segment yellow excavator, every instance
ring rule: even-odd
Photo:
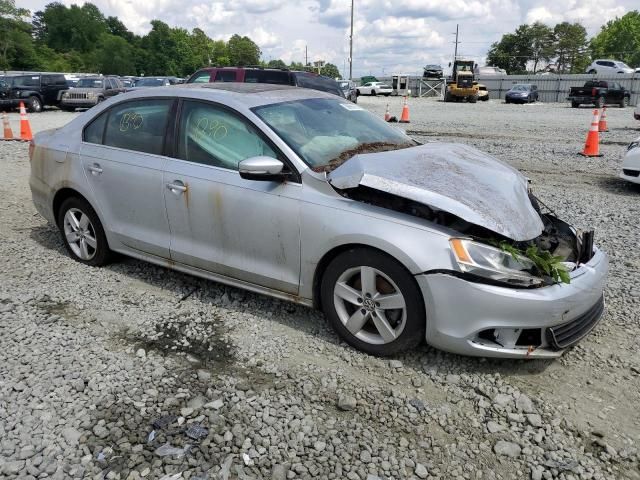
[[[444,98],[444,102],[458,102],[465,99],[470,103],[475,103],[479,100],[488,100],[488,93],[482,84],[480,86],[474,78],[474,60],[464,60],[455,58],[453,65],[452,74],[447,80]]]

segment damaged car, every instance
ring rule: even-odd
[[[32,197],[38,212],[59,229],[69,256],[86,265],[101,266],[112,260],[115,252],[236,287],[321,309],[340,337],[354,347],[373,355],[390,355],[410,349],[425,341],[436,348],[465,355],[519,358],[554,358],[586,336],[603,316],[608,257],[594,243],[594,232],[573,227],[535,197],[526,178],[512,167],[470,146],[453,143],[420,143],[355,104],[324,92],[271,84],[211,83],[146,89],[117,96],[80,115],[62,128],[38,133],[30,148]]]

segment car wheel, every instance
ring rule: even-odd
[[[371,96],[376,96],[377,94],[375,90],[371,90]]]
[[[425,336],[426,316],[421,292],[413,277],[403,266],[390,256],[372,249],[354,248],[342,253],[332,260],[323,275],[321,286],[321,297],[323,310],[336,331],[347,343],[360,350],[373,355],[391,355],[413,348],[419,344]]]
[[[392,94],[388,93],[383,95],[386,97],[388,97]]]
[[[478,98],[476,95],[472,95],[472,96],[467,97],[468,102],[471,103],[476,103]]]
[[[589,74],[595,74],[597,73],[596,70],[592,69],[587,72]]]
[[[360,96],[361,94],[360,90],[356,90],[356,97]]]
[[[97,103],[101,103],[106,100],[105,99],[104,97],[98,97],[97,102]]]
[[[28,109],[30,112],[37,113],[41,112],[43,108],[41,100],[36,96],[30,96],[28,100]]]
[[[625,108],[629,103],[629,98],[627,97],[623,97],[623,98],[619,105],[620,107],[621,108]]]
[[[601,108],[605,105],[605,101],[604,97],[598,97],[596,100],[595,105],[597,108]]]
[[[62,235],[65,246],[71,257],[82,263],[93,266],[101,266],[107,264],[111,260],[112,254],[108,246],[104,230],[98,217],[91,205],[85,199],[70,197],[63,202],[58,213],[58,227]]]
[[[571,107],[574,108],[578,108],[580,104],[576,102],[571,102]]]
[[[506,105],[507,104],[511,103],[510,100],[506,99],[505,100]]]

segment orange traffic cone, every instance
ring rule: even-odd
[[[603,106],[602,113],[601,113],[599,122],[598,127],[599,132],[608,132],[608,129],[606,117],[606,106]]]
[[[389,109],[389,105],[387,102],[384,118],[384,119],[387,123],[391,117]]]
[[[3,112],[2,116],[3,128],[4,132],[3,135],[3,140],[12,140],[14,139],[13,135],[8,118],[7,117],[6,113]]]
[[[404,101],[403,108],[401,116],[399,123],[410,123],[409,116],[409,108],[407,102],[407,98],[408,97],[404,96]]]
[[[29,141],[33,139],[33,138],[29,121],[27,117],[26,110],[23,102],[20,102],[20,139],[24,141]]]
[[[599,135],[598,130],[599,116],[599,112],[597,108],[593,112],[593,116],[591,124],[586,138],[584,150],[579,154],[588,157],[598,157],[603,155],[599,153]]]

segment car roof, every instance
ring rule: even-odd
[[[289,101],[316,98],[328,98],[340,100],[342,98],[333,94],[311,89],[285,85],[261,83],[249,83],[222,82],[218,83],[201,83],[183,84],[129,92],[116,96],[120,99],[129,99],[164,96],[171,97],[192,98],[217,101],[228,104],[233,104],[247,108]]]

